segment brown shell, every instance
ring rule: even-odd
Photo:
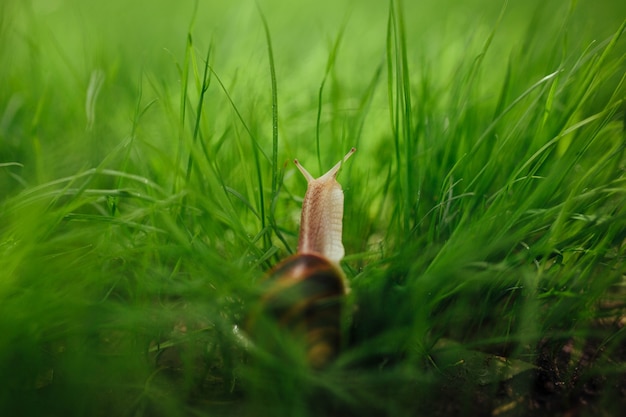
[[[296,254],[282,261],[270,271],[265,282],[265,290],[261,301],[262,309],[259,313],[274,320],[283,328],[287,330],[304,344],[308,363],[315,368],[321,368],[330,362],[338,353],[341,342],[341,328],[342,302],[345,290],[342,274],[335,265],[325,258],[315,254]]]

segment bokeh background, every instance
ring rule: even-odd
[[[1,0],[0,9],[0,415],[124,415],[141,416],[208,415],[523,415],[532,404],[545,415],[574,412],[587,398],[609,415],[624,404],[624,330],[602,327],[601,319],[623,318],[623,114],[624,38],[619,39],[606,57],[603,52],[626,18],[625,1],[454,1],[442,0],[406,1]],[[360,148],[339,176],[346,192],[345,273],[354,282],[354,322],[348,352],[327,375],[255,354],[240,329],[265,270],[294,249],[304,182],[289,161],[296,157],[315,175],[322,173],[356,144]],[[278,140],[274,165],[272,87],[270,55],[277,82]],[[579,372],[601,348],[610,353],[583,378]],[[552,133],[566,137],[555,152],[538,153]],[[474,144],[478,137],[502,147],[500,154]],[[419,133],[400,138],[402,117]],[[531,175],[558,180],[559,187],[529,181]],[[403,91],[414,100],[404,116],[400,104]],[[210,65],[210,87],[202,91],[206,56]],[[607,293],[613,297],[609,313],[599,307]],[[590,392],[603,374],[606,391]],[[498,113],[523,96],[503,118]],[[580,109],[568,99],[585,97]],[[587,70],[597,82],[585,86]],[[467,149],[478,149],[469,160],[463,157]],[[395,81],[409,74],[409,86]],[[566,350],[575,360],[560,362]],[[527,376],[543,365],[536,379]],[[592,64],[604,56],[600,70]]]

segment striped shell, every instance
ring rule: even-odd
[[[266,281],[269,285],[262,299],[265,313],[275,318],[280,326],[302,341],[306,347],[307,362],[314,368],[320,368],[329,363],[339,351],[341,340],[342,301],[345,291],[342,274],[330,261],[316,254],[298,254],[284,260],[271,270]]]

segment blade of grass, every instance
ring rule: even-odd
[[[273,208],[274,202],[278,198],[279,186],[279,178],[280,176],[278,164],[278,93],[276,73],[272,43],[269,26],[260,6],[257,1],[257,7],[262,21],[266,39],[271,82],[272,100],[272,162],[271,160],[272,176],[271,199],[269,217],[270,215],[270,224],[275,225]],[[265,247],[271,247],[271,236],[267,233],[264,237]],[[285,242],[278,228],[273,227],[273,231],[281,241]],[[261,200],[261,205],[264,206],[263,191],[262,186],[260,190]],[[262,222],[262,228],[265,228],[265,220],[263,217]],[[263,206],[261,212],[264,218],[265,210]]]
[[[324,75],[318,91],[318,102],[316,120],[316,148],[318,167],[319,172],[324,172],[322,164],[321,155],[320,136],[321,120],[323,97],[323,93],[326,82],[334,66],[338,51],[343,35],[347,23],[345,21],[340,29],[334,42],[327,60]]]

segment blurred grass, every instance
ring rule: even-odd
[[[626,225],[624,171],[624,20],[626,8],[621,2],[462,2],[278,2],[163,2],[9,1],[0,4],[0,317],[0,415],[437,415],[491,413],[510,398],[500,393],[502,384],[538,367],[546,356],[555,360],[566,347],[575,345],[566,374],[559,375],[561,412],[576,406],[587,381],[601,380],[604,390],[592,400],[608,416],[622,407],[626,356],[624,332],[624,244]],[[326,170],[353,145],[360,150],[339,176],[346,193],[344,268],[353,289],[346,350],[329,371],[311,374],[287,339],[283,359],[251,347],[233,327],[241,324],[256,298],[263,271],[294,250],[304,184],[289,161],[296,157],[316,175]],[[526,381],[516,401],[532,396],[534,382]],[[523,404],[509,409],[509,415],[523,415]],[[509,372],[489,365],[502,359]]]

